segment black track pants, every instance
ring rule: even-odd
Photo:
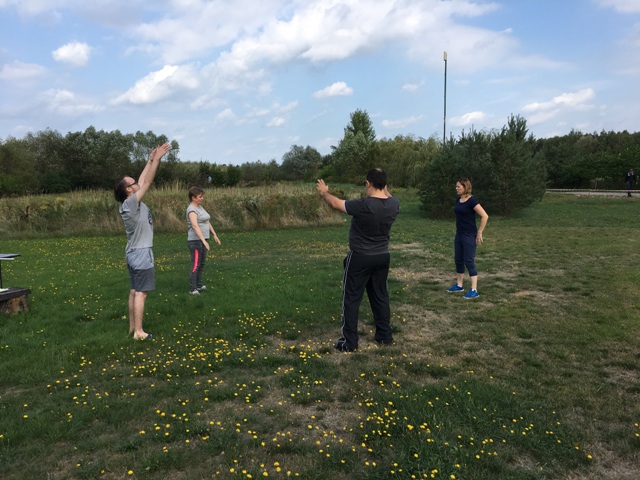
[[[366,289],[375,322],[375,341],[382,343],[392,343],[392,332],[390,324],[390,311],[387,281],[390,262],[390,257],[389,253],[374,255],[365,255],[349,252],[344,261],[342,320],[342,335],[348,347],[357,348],[358,344],[358,312],[365,288]]]

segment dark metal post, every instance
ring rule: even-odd
[[[446,141],[446,96],[447,74],[447,52],[445,51],[443,56],[445,65],[444,74],[444,112],[443,133],[443,146]]]

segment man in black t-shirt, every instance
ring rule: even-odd
[[[336,350],[347,352],[355,351],[358,347],[358,312],[365,288],[371,306],[376,329],[374,339],[380,344],[391,344],[393,340],[390,322],[390,311],[387,281],[390,262],[389,245],[390,231],[398,213],[400,203],[398,199],[390,195],[387,189],[387,175],[382,169],[373,169],[368,172],[365,183],[367,196],[356,200],[342,200],[329,193],[329,188],[321,178],[317,183],[317,191],[332,208],[352,216],[349,234],[349,252],[344,261],[342,317],[342,336],[335,345]]]

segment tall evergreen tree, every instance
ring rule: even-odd
[[[333,147],[332,157],[335,179],[348,182],[358,182],[362,180],[369,169],[377,166],[378,160],[378,150],[373,125],[367,112],[363,110],[356,110],[350,114],[350,123],[344,128],[344,136],[337,147]]]
[[[419,192],[424,209],[431,215],[437,217],[444,217],[452,215],[452,207],[455,203],[456,197],[454,187],[457,180],[464,177],[469,178],[473,185],[473,193],[489,213],[509,215],[541,199],[545,191],[546,172],[543,160],[534,154],[535,139],[528,135],[525,118],[511,116],[504,128],[498,132],[474,132],[463,134],[458,141],[452,139],[446,143],[438,155],[425,171],[425,178]]]

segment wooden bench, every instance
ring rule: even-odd
[[[28,296],[31,292],[31,289],[23,288],[14,287],[0,290],[0,314],[9,315],[23,311],[29,311],[29,301]]]
[[[18,287],[6,288],[2,288],[2,261],[10,261],[20,256],[20,254],[10,254],[0,254],[0,313],[7,315],[29,310],[29,301],[28,296],[31,292],[30,289]]]

